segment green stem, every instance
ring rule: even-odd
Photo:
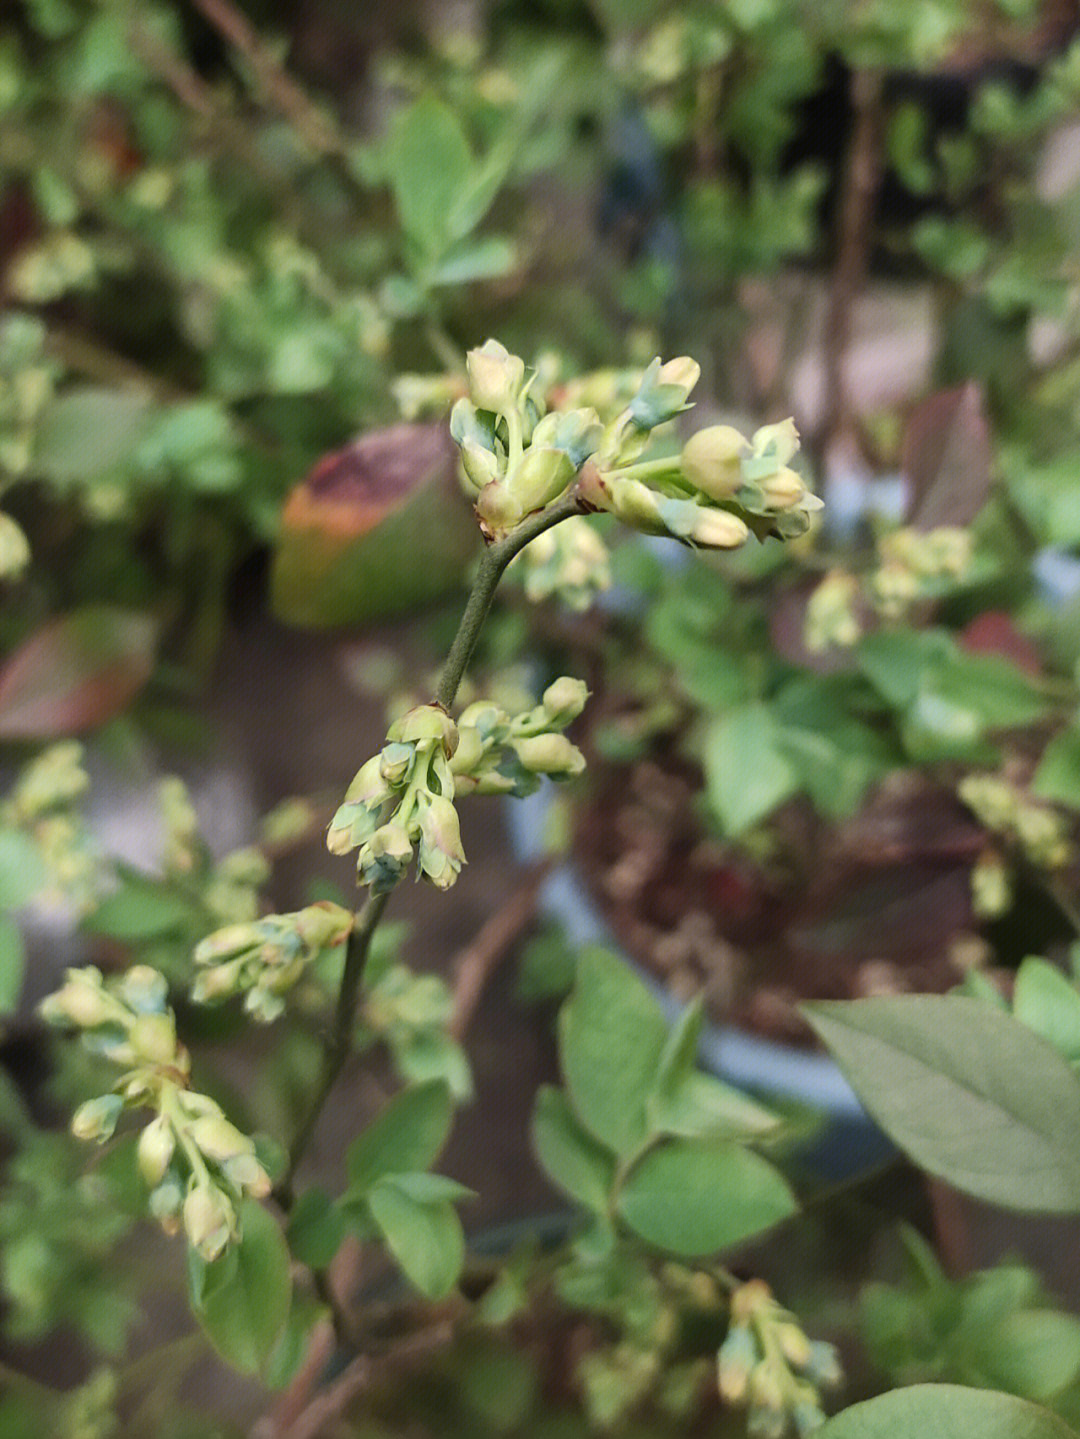
[[[544,510],[528,517],[510,533],[488,548],[481,559],[473,586],[456,635],[445,663],[435,696],[435,702],[447,710],[451,707],[475,646],[501,576],[512,559],[530,542],[551,527],[572,516],[584,512],[576,490],[572,490]]]
[[[331,1038],[324,1054],[320,1075],[312,1099],[291,1146],[286,1173],[275,1189],[275,1197],[285,1209],[292,1207],[295,1174],[308,1149],[322,1111],[350,1053],[364,964],[390,894],[369,895],[348,942]],[[583,511],[578,495],[573,490],[544,510],[530,517],[485,552],[439,682],[434,701],[446,710],[450,710],[489,609],[498,583],[508,564],[532,539],[563,520]]]

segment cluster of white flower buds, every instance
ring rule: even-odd
[[[793,1314],[780,1307],[764,1281],[753,1280],[736,1288],[731,1297],[731,1323],[718,1355],[718,1382],[721,1398],[733,1405],[747,1407],[747,1434],[762,1439],[783,1439],[792,1429],[801,1438],[812,1433],[826,1422],[821,1405],[821,1391],[837,1387],[843,1378],[835,1346],[809,1339]]]
[[[77,741],[61,741],[44,749],[22,769],[10,794],[0,807],[0,825],[19,829],[33,842],[52,880],[49,887],[57,896],[84,912],[95,907],[99,863],[78,806],[90,781],[83,765],[83,748]]]
[[[652,362],[619,412],[605,424],[594,406],[546,410],[535,375],[496,341],[490,340],[467,356],[469,397],[457,400],[451,415],[451,432],[460,449],[465,485],[473,496],[482,528],[490,540],[507,534],[527,515],[545,508],[576,484],[583,508],[610,512],[633,528],[706,548],[737,548],[752,534],[790,539],[805,532],[820,504],[789,464],[799,447],[793,421],[760,428],[749,440],[726,424],[700,431],[671,459],[642,459],[652,431],[689,409],[688,398],[700,375],[700,366],[688,357]],[[586,394],[566,389],[563,400]]]
[[[344,943],[351,932],[354,918],[350,910],[323,900],[293,913],[267,915],[261,918],[227,925],[204,938],[194,949],[194,962],[201,967],[190,992],[196,1003],[218,1003],[243,992],[245,1009],[257,1020],[268,1024],[280,1016],[285,1006],[284,995],[296,985],[309,965],[328,949]]]
[[[906,526],[883,535],[878,543],[879,565],[871,579],[870,597],[878,611],[888,618],[900,618],[911,605],[921,600],[935,598],[956,583],[964,579],[970,570],[973,556],[973,538],[969,530],[955,526],[941,526],[925,532]]]
[[[539,705],[513,719],[493,703],[481,701],[469,706],[456,724],[438,704],[414,706],[389,728],[386,745],[357,772],[329,826],[326,845],[334,855],[357,850],[358,881],[378,894],[397,885],[415,859],[418,874],[442,890],[451,887],[465,861],[454,798],[457,792],[525,794],[536,788],[542,775],[563,779],[580,773],[585,763],[581,753],[560,731],[581,713],[588,692],[582,682],[563,677],[548,687]]]
[[[1037,869],[1059,869],[1070,862],[1074,853],[1066,820],[1051,807],[1031,797],[1022,786],[1001,774],[969,774],[958,785],[958,796],[985,828],[998,837],[998,842],[988,844],[972,868],[970,879],[974,913],[983,919],[993,919],[1006,912],[1012,903],[1015,860],[1018,854]]]
[[[512,569],[520,568],[524,575],[524,588],[527,598],[534,602],[556,597],[570,610],[582,612],[589,608],[597,594],[611,588],[611,570],[609,552],[603,540],[584,516],[573,516],[532,540],[515,560]]]
[[[94,967],[67,971],[64,986],[44,1000],[38,1010],[48,1023],[80,1032],[88,1049],[118,1066],[123,1072],[114,1089],[79,1106],[70,1126],[76,1137],[101,1143],[111,1138],[124,1108],[149,1108],[156,1113],[140,1134],[137,1150],[139,1168],[150,1190],[150,1210],[169,1234],[183,1226],[189,1242],[205,1260],[215,1260],[240,1233],[239,1207],[243,1197],[264,1198],[270,1193],[270,1179],[256,1156],[254,1142],[233,1126],[213,1099],[189,1090],[190,1058],[176,1037],[175,1018],[167,1003],[167,983],[156,970],[140,965],[109,981]]]

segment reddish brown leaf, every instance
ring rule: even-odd
[[[907,522],[923,532],[942,525],[959,526],[970,524],[985,503],[990,487],[991,447],[981,388],[973,381],[932,395],[911,411],[903,437],[901,465],[909,490]]]
[[[24,739],[72,734],[91,729],[123,711],[146,682],[153,668],[157,635],[155,622],[148,616],[107,605],[90,605],[50,621],[20,646],[0,670],[0,739]]]
[[[1040,676],[1044,670],[1037,646],[1017,629],[1011,617],[1005,611],[987,611],[971,621],[958,636],[962,648],[971,653],[994,654],[1006,658],[1022,670],[1034,676]]]

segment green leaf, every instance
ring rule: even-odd
[[[430,1204],[418,1201],[404,1191],[393,1176],[378,1181],[367,1196],[370,1211],[389,1248],[406,1276],[428,1299],[444,1298],[453,1288],[461,1271],[464,1255],[464,1239],[460,1221],[451,1203],[446,1200]]]
[[[404,230],[422,253],[438,258],[452,238],[450,216],[473,175],[473,161],[466,136],[455,113],[431,95],[425,95],[397,116],[391,128],[387,150],[387,171]]]
[[[475,241],[454,245],[428,275],[429,284],[439,286],[463,284],[502,276],[512,269],[516,260],[516,250],[511,240],[501,236],[488,236]]]
[[[129,874],[121,888],[104,899],[100,905],[87,919],[84,926],[90,932],[124,942],[135,942],[163,937],[175,933],[191,923],[195,915],[191,901],[159,883],[145,877]]]
[[[648,1107],[649,1126],[652,1132],[689,1138],[746,1139],[775,1131],[782,1123],[781,1118],[733,1087],[708,1074],[695,1072],[686,1076],[673,1088],[663,1090],[650,1099]]]
[[[1033,794],[1045,800],[1064,805],[1074,810],[1080,810],[1080,728],[1074,723],[1054,737],[1046,747],[1034,774],[1031,787]]]
[[[25,968],[25,948],[20,927],[8,916],[0,914],[0,1014],[13,1012],[17,1008],[22,986]]]
[[[657,1000],[623,960],[598,947],[588,947],[580,956],[574,990],[562,1007],[559,1018],[560,1058],[574,1112],[592,1136],[624,1158],[637,1150],[647,1135],[646,1102],[655,1085],[669,1029]]]
[[[808,1020],[834,1056],[864,1105],[889,1136],[924,1169],[977,1198],[1022,1211],[1069,1213],[1080,1212],[1080,1083],[1064,1059],[1028,1027],[978,1000],[954,995],[888,997],[804,1005]]]
[[[542,1086],[538,1092],[532,1120],[532,1145],[544,1172],[555,1185],[590,1210],[601,1213],[606,1210],[615,1178],[615,1161],[611,1153],[598,1144],[581,1126],[563,1092],[551,1086]]]
[[[729,712],[715,721],[706,734],[703,756],[708,799],[726,834],[737,837],[764,819],[798,789],[798,775],[782,749],[780,733],[771,711],[761,704],[753,704]]]
[[[243,1373],[258,1373],[264,1368],[287,1321],[292,1293],[289,1250],[279,1225],[261,1206],[249,1200],[241,1206],[242,1238],[221,1259],[205,1266],[200,1295],[192,1294],[193,1310],[215,1348],[225,1360]]]
[[[765,1230],[796,1212],[795,1197],[777,1169],[759,1156],[734,1143],[700,1140],[672,1140],[647,1153],[632,1169],[617,1202],[621,1216],[639,1236],[679,1255],[704,1255],[728,1248]]]
[[[945,1384],[929,1384],[906,1387],[853,1406],[828,1421],[817,1433],[819,1439],[970,1439],[1048,1439],[1076,1439],[1075,1432],[1054,1414],[1012,1396]]]
[[[437,1158],[448,1136],[452,1122],[453,1106],[449,1090],[443,1081],[435,1081],[407,1089],[396,1095],[350,1145],[346,1157],[346,1167],[350,1185],[346,1200],[361,1198],[383,1176],[426,1170]]]
[[[8,911],[29,903],[50,881],[49,871],[38,849],[29,837],[18,829],[0,830],[0,910]]]
[[[79,483],[93,480],[122,464],[132,453],[148,426],[153,409],[149,394],[127,390],[116,390],[101,386],[84,386],[68,390],[46,410],[38,435],[34,455],[35,470],[57,482]]]
[[[292,1253],[300,1262],[314,1269],[323,1269],[331,1262],[345,1236],[346,1224],[340,1210],[323,1190],[316,1187],[307,1190],[298,1197],[290,1213],[286,1233],[287,1242]]]
[[[455,1202],[475,1197],[476,1191],[448,1176],[426,1172],[396,1174],[389,1176],[398,1189],[412,1199],[421,1204],[433,1204],[445,1201]]]
[[[1074,1382],[1080,1372],[1080,1321],[1074,1316],[1046,1310],[1008,1314],[989,1330],[978,1355],[979,1367],[989,1384],[1031,1400],[1048,1401]]]
[[[915,700],[924,670],[937,659],[951,660],[956,655],[956,647],[950,636],[939,630],[914,631],[905,630],[872,634],[863,639],[855,653],[859,668],[887,703],[897,708],[904,708]]]
[[[973,712],[985,727],[992,730],[1028,725],[1043,716],[1048,708],[1048,701],[1029,676],[1002,655],[960,653],[947,662],[934,664],[923,679],[923,687],[940,699]]]
[[[1013,1008],[1016,1018],[1047,1040],[1072,1065],[1080,1065],[1080,994],[1067,977],[1057,968],[1039,957],[1028,957],[1022,963],[1016,977],[1013,999]]]
[[[264,1370],[264,1381],[273,1389],[285,1389],[297,1375],[308,1355],[312,1330],[328,1315],[326,1307],[310,1296],[294,1292],[286,1325]]]

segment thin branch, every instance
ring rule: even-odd
[[[850,89],[854,117],[838,217],[838,245],[825,321],[823,366],[825,385],[825,406],[819,427],[818,444],[821,454],[850,427],[852,420],[845,365],[851,336],[853,308],[864,284],[868,263],[871,225],[882,173],[883,115],[883,73],[875,68],[852,71]]]
[[[531,867],[525,879],[498,910],[484,923],[470,944],[461,950],[454,963],[453,1012],[448,1028],[451,1035],[459,1041],[464,1037],[488,981],[508,950],[533,919],[540,887],[550,868],[550,861],[545,860]]]

